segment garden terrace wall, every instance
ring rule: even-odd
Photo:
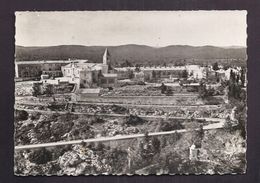
[[[91,113],[95,113],[100,114],[98,113],[107,114],[131,114],[141,116],[154,116],[154,115],[158,116],[179,117],[183,117],[188,115],[192,115],[195,117],[218,117],[225,118],[225,117],[230,111],[226,109],[221,105],[220,106],[212,105],[206,106],[208,105],[194,106],[177,106],[167,105],[169,106],[156,105],[150,106],[152,105],[145,105],[147,106],[141,105],[142,106],[136,105],[132,106],[127,104],[122,106],[117,104],[118,108],[122,108],[122,110],[111,110],[113,107],[113,105],[109,105],[98,104],[100,105],[92,104],[74,104],[73,106],[74,112]]]
[[[78,94],[73,94],[72,97],[72,101],[86,102],[93,103],[105,103],[126,104],[132,104],[139,105],[137,104],[150,105],[199,105],[204,103],[199,99],[197,95],[179,96],[129,96],[105,97],[89,97]]]

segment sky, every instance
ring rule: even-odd
[[[16,45],[25,46],[44,46],[67,45],[105,46],[114,46],[128,44],[133,44],[146,45],[156,47],[161,47],[171,45],[180,45],[203,46],[207,45],[227,47],[228,46],[246,46],[246,40],[247,36],[246,29],[246,11],[79,11],[59,12],[16,12]]]

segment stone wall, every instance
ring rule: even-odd
[[[72,100],[75,101],[83,102],[96,103],[103,103],[132,104],[154,105],[196,105],[203,104],[201,100],[200,99],[199,100],[197,95],[181,96],[120,96],[116,97],[112,96],[100,97],[87,97],[83,95],[79,94],[73,94],[72,96]]]

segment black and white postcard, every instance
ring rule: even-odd
[[[58,11],[31,11],[23,12],[15,12],[15,65],[14,146],[14,174],[19,176],[40,175],[134,175],[227,174],[242,174],[246,173],[247,75],[247,25],[246,21],[247,11]]]

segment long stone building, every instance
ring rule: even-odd
[[[138,72],[142,73],[144,81],[148,81],[152,79],[159,78],[159,79],[176,78],[181,78],[183,74],[184,71],[187,71],[187,74],[195,79],[201,79],[206,77],[206,71],[205,67],[202,67],[198,65],[188,65],[184,66],[176,66],[166,67],[162,66],[144,67],[140,67]],[[127,79],[131,73],[132,71],[134,76],[136,75],[135,70],[137,69],[134,67],[125,67],[123,68],[115,68],[116,71],[118,75],[118,79]],[[142,74],[137,74],[139,77]]]
[[[31,79],[40,78],[42,74],[48,74],[49,76],[58,77],[62,76],[61,67],[71,62],[70,60],[49,60],[45,61],[15,61],[15,76],[16,78]]]

